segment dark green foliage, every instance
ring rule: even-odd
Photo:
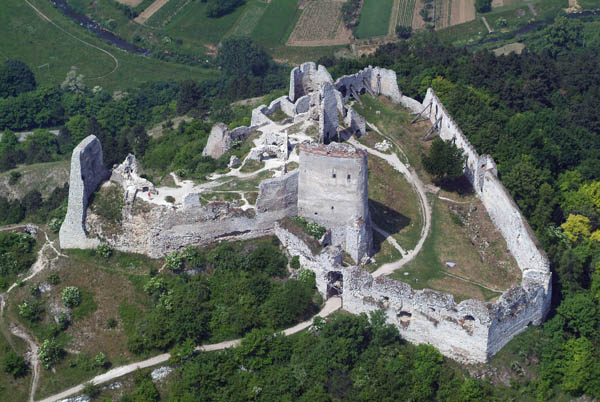
[[[315,308],[312,304],[315,286],[315,281],[289,280],[282,282],[273,278],[286,276],[287,259],[273,240],[268,239],[247,243],[222,243],[204,253],[187,247],[182,254],[187,268],[204,267],[203,273],[170,275],[158,275],[149,279],[144,288],[154,301],[154,307],[138,324],[136,330],[129,333],[128,348],[137,353],[155,349],[165,350],[176,344],[187,342],[198,344],[208,340],[215,341],[239,337],[254,328],[282,328],[312,314]]]
[[[270,62],[270,58],[264,50],[252,42],[252,40],[245,38],[231,38],[223,41],[220,46],[216,61],[219,66],[229,75],[240,76],[252,75],[257,76],[264,76],[269,68]]]
[[[31,91],[35,89],[37,85],[34,75],[26,64],[18,60],[6,60],[0,67],[0,98],[13,97],[25,92]]]
[[[438,138],[434,138],[429,154],[422,157],[423,165],[426,171],[433,176],[439,182],[446,180],[452,180],[456,179],[462,175],[466,159],[466,157],[461,150],[453,143],[449,141],[444,141]]]
[[[82,390],[82,394],[87,396],[91,399],[94,399],[100,395],[101,391],[100,387],[99,386],[92,383],[93,382],[89,382],[85,384]]]
[[[4,371],[9,374],[16,378],[20,377],[26,374],[28,370],[28,366],[26,362],[23,357],[17,354],[12,350],[4,356],[2,363]]]
[[[208,17],[215,18],[223,16],[232,12],[238,7],[244,4],[244,0],[208,0],[208,5],[206,9],[206,14]]]
[[[293,337],[287,337],[275,334],[269,329],[253,330],[246,335],[239,347],[218,353],[200,353],[176,369],[167,400],[240,400],[329,401],[334,400],[357,401],[430,400],[476,400],[477,396],[486,397],[485,386],[478,380],[473,379],[463,380],[462,375],[456,376],[437,351],[429,345],[413,346],[401,341],[396,328],[385,323],[380,312],[369,319],[366,315],[354,316],[342,314],[335,316],[325,323],[319,333],[303,332]],[[448,384],[453,391],[446,389]]]
[[[344,23],[348,28],[352,29],[357,25],[360,14],[360,10],[361,2],[360,0],[347,0],[342,7],[342,16]]]
[[[408,39],[412,34],[412,28],[410,27],[405,26],[401,25],[397,25],[399,26],[396,26],[395,32],[398,38],[403,39]]]
[[[291,218],[293,222],[299,225],[311,236],[318,240],[320,240],[327,230],[328,229],[314,222],[308,222],[305,218],[298,216]]]
[[[491,6],[492,0],[475,0],[475,7],[477,11],[478,12],[483,13],[491,11]]]
[[[300,263],[299,256],[295,256],[291,258],[290,263],[290,267],[294,269],[299,269],[300,267]]]
[[[35,260],[35,256],[33,249],[35,242],[34,238],[26,233],[7,231],[5,232],[0,232],[0,278],[2,287],[8,286],[18,273],[22,272],[30,267]]]

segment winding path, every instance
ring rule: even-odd
[[[80,393],[83,389],[85,384],[90,382],[96,385],[104,383],[133,372],[137,370],[153,366],[167,362],[170,357],[170,353],[165,353],[146,360],[112,369],[105,373],[95,377],[83,384],[78,385],[62,392],[46,398],[38,402],[54,402],[71,396]],[[241,339],[220,342],[216,344],[204,345],[196,347],[195,351],[215,351],[237,346],[241,343]],[[322,310],[316,316],[321,317],[325,317],[342,307],[342,303],[340,297],[333,297],[327,300]],[[299,332],[309,327],[313,322],[312,318],[294,326],[281,332],[285,335],[291,335]]]
[[[419,241],[413,250],[409,250],[401,254],[404,256],[399,260],[385,264],[372,273],[373,277],[377,277],[390,274],[412,260],[420,251],[430,231],[431,223],[431,208],[428,202],[425,190],[425,186],[414,171],[409,169],[405,164],[401,162],[396,153],[386,154],[358,143],[353,137],[348,142],[358,148],[366,150],[370,154],[374,155],[384,160],[396,170],[403,174],[416,191],[418,195],[420,203],[420,207],[424,223]],[[387,138],[394,142],[395,146],[399,148],[398,144],[392,139]]]

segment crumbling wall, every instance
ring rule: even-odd
[[[375,96],[382,95],[389,97],[395,103],[400,103],[402,100],[402,95],[398,86],[396,73],[392,70],[369,66],[355,74],[340,77],[335,83],[335,88],[340,91],[343,97],[343,101],[347,102],[353,94],[358,95],[368,93]]]
[[[100,242],[96,239],[87,238],[85,230],[86,212],[89,199],[100,183],[107,179],[110,175],[110,171],[105,168],[103,162],[102,148],[99,140],[91,134],[83,140],[73,151],[71,161],[70,182],[67,213],[65,219],[60,228],[59,236],[61,248],[95,248]]]
[[[205,147],[202,153],[203,156],[209,156],[215,159],[217,159],[229,151],[235,141],[243,141],[247,139],[253,131],[252,127],[241,126],[230,131],[227,125],[223,123],[216,123],[212,128]]]
[[[325,83],[333,84],[333,79],[325,67],[320,65],[318,66],[312,62],[308,62],[292,69],[290,76],[290,83],[289,100],[294,103],[303,96],[308,95],[314,92],[318,92]]]
[[[278,224],[275,227],[274,233],[291,256],[298,256],[302,268],[311,270],[315,273],[316,285],[317,289],[325,299],[328,297],[328,285],[330,281],[328,277],[329,272],[342,271],[342,252],[340,246],[330,246],[326,247],[319,253],[315,255],[304,241]]]
[[[279,216],[278,220],[284,217],[289,217],[298,215],[298,210],[297,206],[298,200],[298,171],[296,170],[283,176],[275,178],[264,180],[260,183],[259,190],[259,195],[256,202],[256,208],[257,214],[264,214],[269,213]]]
[[[319,108],[319,137],[321,143],[327,144],[337,136],[337,131],[339,123],[338,100],[334,92],[335,91],[333,87],[330,83],[327,83],[323,86]]]

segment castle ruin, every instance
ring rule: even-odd
[[[342,77],[334,82],[325,67],[306,62],[291,71],[290,94],[253,110],[251,126],[228,130],[224,127],[216,128],[209,152],[223,154],[238,134],[247,138],[252,131],[260,133],[249,156],[282,167],[275,177],[260,182],[255,208],[248,205],[240,207],[227,202],[200,202],[203,192],[212,190],[213,182],[193,187],[175,206],[146,198],[136,200],[138,181],[126,181],[128,193],[121,233],[108,235],[86,217],[88,197],[108,175],[102,164],[102,151],[97,139],[89,136],[73,151],[68,213],[60,232],[61,248],[93,248],[102,240],[117,249],[159,257],[189,245],[206,245],[220,240],[244,239],[272,234],[277,236],[290,255],[299,257],[302,267],[315,272],[317,288],[324,297],[341,295],[344,310],[355,313],[383,310],[389,322],[396,326],[404,338],[414,343],[429,343],[451,358],[466,362],[485,362],[517,334],[531,324],[539,325],[548,311],[551,297],[551,277],[548,260],[514,202],[498,178],[494,161],[490,156],[477,153],[430,88],[423,103],[400,94],[395,71],[369,67],[355,74]],[[360,266],[343,266],[341,257],[344,250],[359,264],[368,258],[372,240],[368,203],[367,154],[348,145],[335,142],[366,132],[366,121],[346,102],[359,101],[362,93],[385,96],[429,120],[437,134],[445,141],[452,141],[467,154],[465,172],[491,219],[503,236],[522,273],[521,283],[508,289],[493,303],[470,299],[457,303],[452,295],[428,289],[416,290],[406,283],[383,276],[372,275]],[[316,253],[296,234],[284,227],[282,219],[299,215],[327,227],[331,234],[322,239],[322,250]],[[317,124],[317,135],[312,137],[305,132],[291,133],[294,124],[304,128]],[[270,117],[279,109],[290,118],[280,123],[274,122]],[[137,178],[137,166],[129,159],[127,174]],[[286,173],[289,157],[300,165],[297,170]],[[113,170],[114,182],[124,175],[125,165]],[[150,207],[135,213],[134,201]],[[155,189],[165,194],[173,190]]]

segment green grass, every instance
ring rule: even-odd
[[[92,292],[86,289],[80,288],[82,298],[80,304],[72,309],[73,318],[76,320],[80,320],[86,317],[97,309],[98,306],[94,300],[94,296]]]
[[[216,71],[164,62],[159,60],[132,54],[119,50],[100,40],[81,27],[65,17],[46,0],[31,0],[30,2],[67,33],[42,18],[24,2],[17,0],[6,0],[3,5],[3,11],[0,15],[0,61],[8,59],[20,59],[30,66],[39,84],[56,85],[61,83],[72,66],[76,66],[85,78],[84,82],[89,87],[100,86],[110,91],[130,88],[147,81],[191,78],[201,80],[218,75]],[[108,55],[99,50],[82,43],[78,39],[84,40],[109,52],[118,60],[119,67],[115,70],[115,61]]]
[[[29,385],[31,380],[31,370],[28,371],[25,376],[16,379],[7,373],[4,372],[3,368],[0,368],[2,371],[0,375],[0,399],[4,401],[26,401],[29,389]],[[8,333],[5,323],[2,323],[3,327],[0,333],[0,361],[3,361],[5,357],[10,351],[14,351],[18,354],[22,356],[27,352],[27,345],[19,338],[13,336]],[[10,343],[7,338],[10,337]]]
[[[578,2],[583,9],[587,9],[594,10],[600,9],[600,2],[597,1],[599,0],[579,0]]]
[[[164,30],[165,33],[193,45],[217,43],[224,37],[229,30],[240,22],[239,20],[243,15],[247,8],[258,2],[257,0],[249,0],[245,6],[239,7],[232,13],[218,18],[207,18],[206,13],[207,3],[202,3],[199,1],[193,1],[189,3],[176,15],[169,21]]]
[[[251,34],[252,38],[266,47],[273,47],[285,43],[286,35],[289,35],[289,28],[297,19],[300,12],[297,8],[297,0],[272,0],[269,4],[266,10],[262,16],[258,24]]]
[[[164,5],[146,21],[146,25],[153,27],[161,27],[169,23],[176,13],[180,12],[183,7],[190,1],[188,0],[170,0]],[[203,4],[206,6],[206,3]]]
[[[359,19],[359,23],[354,32],[355,36],[360,39],[386,35],[388,33],[389,25],[389,21],[394,0],[365,0]]]
[[[227,34],[226,36],[250,36],[253,31],[256,27],[267,8],[267,4],[262,2],[253,2],[248,4],[244,13],[233,27]]]

